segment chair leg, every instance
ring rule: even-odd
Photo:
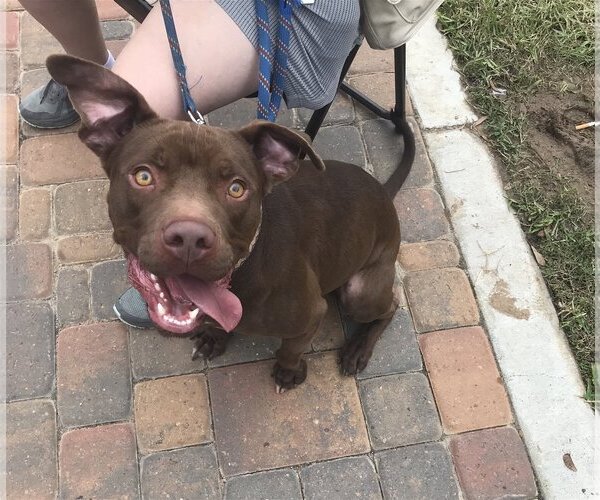
[[[333,101],[325,106],[317,110],[313,113],[305,130],[305,133],[310,136],[313,141],[315,138],[333,102]],[[341,85],[361,45],[355,45],[349,54],[344,64],[340,77],[340,85]]]
[[[139,22],[141,23],[153,7],[144,0],[115,0],[116,3],[132,16]]]
[[[406,64],[406,51],[405,44],[394,49],[395,81],[395,98],[396,102],[391,111],[383,108],[372,100],[367,96],[344,82],[341,83],[340,89],[378,116],[391,121],[396,125],[398,131],[398,125],[406,120],[405,111]]]

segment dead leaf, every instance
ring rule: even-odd
[[[488,116],[482,116],[472,124],[472,128],[476,128],[477,127],[487,120]]]
[[[565,453],[563,456],[563,461],[566,467],[572,471],[577,471],[577,469],[574,463],[570,454],[571,453]]]
[[[541,253],[532,245],[530,245],[533,254],[536,261],[540,267],[544,267],[546,263],[545,259]]]

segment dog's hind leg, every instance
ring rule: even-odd
[[[377,263],[360,271],[350,278],[346,284],[337,292],[344,312],[354,321],[361,325],[346,342],[341,353],[341,368],[343,373],[347,375],[355,374],[363,370],[367,365],[377,341],[392,319],[399,304],[393,294],[393,288],[395,273],[395,266],[393,262],[387,264]]]

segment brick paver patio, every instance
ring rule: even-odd
[[[8,498],[163,498],[296,499],[397,498],[416,499],[536,497],[535,480],[465,271],[415,118],[410,118],[417,132],[418,154],[412,174],[395,201],[402,226],[402,244],[398,260],[402,283],[398,285],[404,302],[376,348],[370,366],[355,379],[339,375],[337,353],[344,336],[334,307],[307,357],[309,376],[303,386],[278,396],[269,373],[277,343],[272,339],[236,337],[224,355],[211,361],[192,361],[190,340],[163,337],[154,331],[129,330],[114,319],[111,306],[126,285],[122,253],[112,242],[105,201],[107,182],[94,155],[78,142],[74,127],[57,131],[36,130],[16,119],[18,98],[45,81],[44,59],[60,48],[14,0],[6,0],[7,33],[2,54],[7,68],[3,125],[8,143],[4,162],[8,280],[7,335],[8,399],[7,474]],[[315,143],[322,156],[355,162],[379,176],[394,166],[401,148],[391,126],[344,97],[338,97]],[[364,47],[349,74],[350,81],[388,106],[393,99],[391,52],[373,52]],[[98,0],[106,36],[116,53],[136,26],[111,0]],[[209,115],[211,125],[240,126],[254,117],[254,101],[243,101]],[[299,127],[309,118],[307,110],[283,111],[280,122]]]

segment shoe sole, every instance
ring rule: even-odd
[[[73,125],[79,122],[80,120],[79,118],[68,124],[58,126],[54,126],[35,124],[30,122],[21,115],[19,114],[22,120],[26,123],[32,127],[37,129],[50,130],[65,128]]]
[[[149,329],[153,327],[151,326],[153,325],[143,326],[136,325],[125,320],[120,313],[117,308],[115,303],[115,305],[113,305],[113,311],[117,317],[117,319],[126,325],[133,328],[141,330],[145,329]]]

